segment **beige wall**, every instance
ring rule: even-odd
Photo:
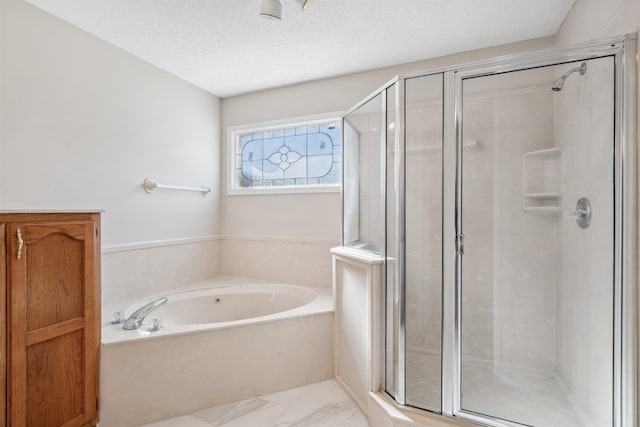
[[[2,64],[0,110],[2,114],[0,172],[0,209],[103,209],[103,244],[108,245],[216,234],[218,230],[219,99],[27,3],[17,0],[1,0],[1,58]],[[166,192],[148,195],[140,188],[146,176],[168,184],[196,185],[207,184],[217,191],[205,200],[196,193]]]
[[[637,32],[640,28],[640,0],[577,0],[564,22],[560,27],[556,35],[556,45],[563,45],[572,44],[585,41]]]
[[[151,291],[155,293],[193,279],[201,279],[217,273],[217,242],[190,243],[154,250],[147,247],[163,245],[167,240],[204,237],[219,234],[219,99],[25,2],[18,0],[0,0],[0,209],[103,209],[102,244],[111,249],[103,257],[103,302],[108,306]],[[210,185],[215,191],[205,199],[197,193],[161,191],[149,195],[141,188],[145,177],[151,177],[162,183],[180,185]],[[122,248],[135,248],[131,251],[117,252]]]

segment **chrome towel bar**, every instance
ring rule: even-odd
[[[200,192],[203,197],[207,197],[205,196],[213,190],[209,187],[203,185],[199,188],[195,187],[190,187],[169,185],[159,184],[151,179],[150,178],[146,178],[143,183],[143,187],[146,192],[151,193],[155,188],[163,189],[167,189],[189,191],[195,191]]]

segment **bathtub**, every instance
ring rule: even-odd
[[[225,277],[221,277],[198,283],[191,286],[141,299],[133,303],[103,311],[102,345],[111,345],[129,341],[228,328],[265,322],[286,318],[292,318],[322,313],[333,312],[333,301],[331,288],[321,288]],[[111,324],[115,311],[121,311],[126,319],[131,313],[151,300],[160,296],[168,297],[168,302],[150,313],[140,329],[133,331],[123,330],[120,324]],[[161,330],[150,332],[148,328],[152,318],[159,318],[162,325]]]
[[[332,378],[333,374],[333,304],[332,289],[225,278],[214,279],[185,288],[157,295],[104,311],[103,316],[101,360],[101,427],[120,427],[133,426],[271,392]],[[150,300],[159,296],[167,296],[167,303],[150,313],[139,330],[126,330],[110,323],[113,311],[123,311],[126,317]],[[159,318],[163,326],[159,331],[149,331],[148,326],[152,318]]]

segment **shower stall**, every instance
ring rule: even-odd
[[[628,427],[636,425],[637,239],[637,200],[635,114],[636,36],[629,36],[400,76],[367,97],[343,117],[343,246],[382,255],[384,304],[379,313],[384,323],[382,388],[398,405],[492,426],[579,427]]]

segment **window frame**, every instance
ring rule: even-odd
[[[339,168],[340,182],[333,184],[322,184],[290,186],[246,187],[241,187],[237,185],[235,173],[236,150],[236,140],[242,134],[288,128],[325,124],[332,121],[339,122],[342,127],[342,113],[331,113],[254,123],[227,127],[227,159],[226,163],[227,171],[227,195],[256,195],[279,194],[300,194],[323,193],[340,193],[342,184],[342,164]],[[341,127],[340,138],[340,160],[342,163],[342,143],[343,133]]]

